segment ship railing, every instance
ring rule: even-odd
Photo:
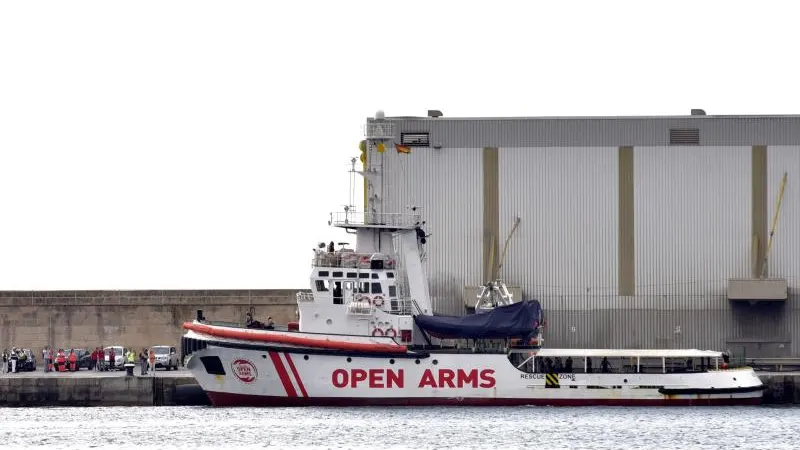
[[[350,268],[355,269],[369,269],[373,268],[373,261],[378,260],[383,262],[379,265],[384,269],[389,269],[393,270],[397,268],[397,263],[396,259],[383,254],[375,253],[357,253],[350,251],[337,251],[333,253],[318,251],[312,260],[312,267]]]
[[[395,124],[389,121],[381,120],[379,121],[369,122],[363,126],[364,136],[369,139],[393,139],[395,136]]]
[[[331,224],[339,226],[348,225],[371,225],[402,228],[412,228],[421,223],[421,215],[418,213],[383,213],[367,212],[346,211],[342,212],[336,212],[331,214]]]
[[[314,300],[314,296],[312,292],[299,292],[296,294],[296,298],[297,302],[313,302]]]
[[[365,301],[355,297],[347,302],[346,308],[347,314],[351,315],[362,316],[370,316],[375,312],[375,307],[369,300]]]
[[[414,310],[413,309],[413,300],[409,297],[399,297],[395,298],[389,298],[388,303],[384,305],[384,311],[390,314],[399,315],[412,315]]]

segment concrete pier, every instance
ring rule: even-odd
[[[3,374],[0,378],[0,406],[157,406],[176,405],[175,394],[177,386],[197,383],[187,370],[170,371],[159,371],[154,375],[138,376],[125,376],[125,372],[103,372],[83,371],[72,373],[45,373],[41,371],[12,374]]]
[[[764,404],[800,404],[800,372],[762,372],[757,374],[767,388],[764,393]]]

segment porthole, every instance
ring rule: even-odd
[[[347,360],[348,363],[352,362],[352,358],[350,357],[348,357]]]
[[[438,360],[434,359],[432,362],[433,365],[437,365],[438,364]]]
[[[416,359],[415,362],[416,364],[420,364],[420,360],[418,359]]]
[[[309,360],[309,355],[304,355],[304,360]]]
[[[393,359],[391,359],[389,360],[390,364],[395,364],[395,360]]]

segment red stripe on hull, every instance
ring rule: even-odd
[[[269,352],[270,359],[271,359],[287,394],[290,397],[296,397],[297,394],[284,365],[279,356],[276,352]]]
[[[214,406],[221,407],[255,407],[278,406],[338,406],[342,407],[361,406],[525,406],[529,405],[542,406],[714,406],[761,405],[762,397],[740,398],[686,399],[666,399],[660,400],[628,399],[544,399],[488,398],[439,398],[427,397],[405,398],[358,398],[320,397],[284,397],[249,395],[207,391],[207,395]]]
[[[305,397],[309,397],[305,389],[302,381],[289,353],[285,353],[286,360],[293,375],[298,384],[300,390],[304,398]]]

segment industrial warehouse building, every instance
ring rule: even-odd
[[[800,275],[800,116],[708,116],[700,109],[687,116],[643,117],[448,118],[433,110],[425,117],[369,117],[366,126],[366,169],[383,171],[382,181],[366,187],[368,208],[398,213],[413,205],[421,208],[428,238],[426,261],[433,304],[436,313],[461,315],[475,299],[475,288],[497,276],[525,298],[540,299],[547,314],[546,345],[550,347],[690,347],[729,350],[737,357],[769,357],[800,356],[800,310],[797,305]],[[504,244],[519,218],[502,262]]]

